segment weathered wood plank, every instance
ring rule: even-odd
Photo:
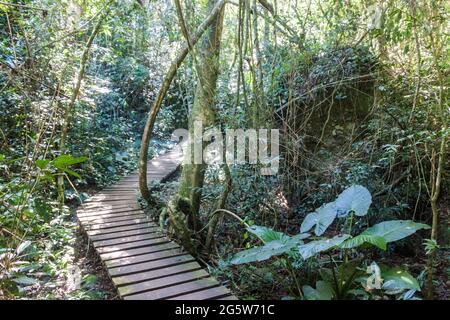
[[[132,219],[124,221],[107,223],[90,225],[85,225],[85,229],[89,230],[105,229],[123,226],[133,225],[143,223],[150,223],[151,221],[147,218],[143,218],[139,219]]]
[[[78,217],[80,221],[88,220],[93,219],[104,217],[116,217],[126,215],[130,215],[134,214],[143,213],[144,212],[140,209],[125,209],[127,210],[115,211],[99,211],[99,213],[90,213],[80,214]]]
[[[124,297],[124,299],[129,300],[155,300],[166,299],[181,295],[185,293],[189,293],[215,287],[220,285],[215,279],[211,278],[206,278],[185,283],[162,288],[158,289],[137,294],[131,295]]]
[[[102,224],[106,223],[122,221],[132,219],[139,219],[148,217],[144,214],[140,212],[136,212],[132,214],[126,214],[114,216],[97,217],[85,218],[83,220],[79,219],[86,225]]]
[[[122,250],[114,252],[99,254],[103,261],[111,260],[119,258],[129,257],[146,254],[147,253],[151,253],[171,249],[180,248],[180,246],[172,242],[162,244],[132,249]]]
[[[230,297],[231,293],[229,290],[221,286],[217,287],[215,287],[204,290],[198,291],[177,296],[168,299],[171,300],[200,300],[217,299],[226,297]]]
[[[158,227],[148,227],[146,228],[136,229],[125,231],[121,231],[110,233],[90,236],[90,238],[94,243],[97,241],[107,240],[114,239],[119,239],[123,237],[131,236],[135,235],[151,233],[156,233],[160,230],[159,229]]]
[[[197,270],[201,270],[201,266],[196,262],[189,263],[167,267],[147,272],[143,272],[124,276],[114,277],[112,279],[113,283],[119,286],[124,285],[141,282],[143,281],[155,279],[185,272]]]
[[[132,230],[146,228],[150,227],[151,228],[157,227],[156,223],[150,222],[145,222],[143,223],[130,225],[126,226],[122,226],[113,228],[103,229],[96,229],[92,230],[86,229],[85,230],[89,236],[96,235],[105,234],[109,234],[119,232]]]
[[[141,282],[121,287],[118,288],[119,294],[123,297],[129,295],[162,288],[195,280],[209,277],[209,274],[203,269],[199,269],[201,270],[191,271],[184,273],[169,276],[157,279]]]
[[[124,266],[138,263],[143,262],[147,262],[161,259],[176,256],[183,255],[187,253],[181,248],[176,248],[178,249],[173,249],[161,251],[129,257],[120,258],[112,260],[105,261],[105,265],[109,268]]]
[[[138,241],[127,243],[119,244],[96,248],[97,252],[101,253],[99,254],[131,249],[145,247],[162,244],[167,243],[171,242],[170,241],[167,237],[162,237],[158,238]]]
[[[118,276],[153,270],[189,262],[193,262],[196,260],[190,255],[184,255],[172,257],[146,262],[131,265],[112,268],[108,269],[111,276]]]
[[[98,241],[94,241],[94,247],[99,248],[99,247],[116,245],[121,244],[138,241],[145,240],[160,238],[164,237],[164,235],[158,232],[153,232],[155,233],[151,233],[136,235],[125,237],[113,239]]]

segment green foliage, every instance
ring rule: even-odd
[[[311,228],[315,226],[314,233],[318,236],[322,235],[326,230],[333,222],[336,218],[337,214],[335,203],[329,203],[319,208],[314,212],[307,215],[303,221],[301,225],[300,232],[308,232]]]
[[[370,193],[365,187],[358,185],[353,185],[342,192],[338,197],[335,202],[338,217],[342,217],[347,215],[351,212],[358,216],[362,216],[366,215],[370,206],[372,202],[372,198]]]
[[[366,188],[358,185],[353,185],[342,192],[335,201],[322,206],[314,212],[307,215],[303,221],[299,232],[308,232],[315,224],[315,234],[318,236],[322,235],[333,222],[336,217],[346,217],[351,212],[358,216],[362,216],[366,215],[372,201],[370,193]]]
[[[277,232],[269,228],[258,226],[249,226],[247,230],[258,237],[265,245],[242,251],[233,256],[230,263],[235,265],[267,260],[273,257],[287,253],[298,246],[298,245],[303,243],[303,239],[307,238],[310,234],[299,234],[293,237],[290,237],[280,232]]]
[[[427,225],[407,220],[395,220],[381,222],[365,230],[360,234],[353,237],[349,234],[337,235],[331,238],[323,238],[303,243],[303,240],[308,238],[309,234],[301,233],[293,237],[266,227],[252,226],[246,230],[257,236],[265,245],[238,252],[231,259],[231,263],[236,265],[241,264],[264,261],[276,256],[287,254],[288,259],[295,256],[296,250],[305,261],[317,257],[322,253],[340,249],[345,255],[348,249],[354,250],[365,245],[371,245],[386,251],[387,243],[400,240],[413,234],[417,231],[423,229],[430,229]],[[351,186],[340,194],[336,201],[325,205],[307,216],[302,224],[301,232],[307,231],[316,225],[316,235],[321,235],[341,211],[341,216],[347,216],[352,222],[353,214],[361,216],[366,214],[371,203],[371,196],[367,189],[361,186]],[[341,263],[337,268],[323,268],[320,273],[323,280],[316,283],[316,289],[307,285],[302,287],[303,295],[306,299],[342,299],[357,295],[361,292],[357,289],[358,279],[364,276],[359,268],[361,260],[354,261]],[[385,294],[406,290],[420,290],[417,281],[405,271],[401,269],[392,269],[382,274],[386,281],[381,289],[385,290]],[[331,217],[327,220],[327,213]],[[413,295],[412,291],[407,295]]]
[[[323,281],[317,281],[316,283],[316,287],[315,289],[310,286],[307,285],[303,286],[303,292],[306,300],[330,300],[332,299],[334,295],[333,290],[330,284],[330,283]]]
[[[323,239],[319,240],[311,241],[304,245],[300,245],[298,249],[301,255],[305,260],[312,257],[317,255],[317,254],[338,246],[343,242],[351,236],[348,235],[344,235],[340,236],[336,236],[330,239]]]
[[[365,234],[361,234],[359,235],[348,239],[339,245],[341,247],[339,248],[348,249],[355,248],[361,246],[366,243],[369,244],[373,245],[383,250],[386,250],[387,246],[386,244],[386,240],[381,236]]]
[[[394,268],[388,268],[382,269],[381,275],[384,281],[382,288],[390,293],[398,293],[398,290],[402,291],[403,290],[415,290],[420,291],[421,289],[419,284],[416,278],[415,278],[406,271],[400,268],[396,267]]]
[[[365,230],[361,235],[377,236],[382,237],[386,243],[397,241],[409,236],[413,234],[417,231],[423,229],[431,229],[428,225],[420,223],[416,223],[410,220],[403,221],[401,220],[397,220],[393,221],[385,221],[375,225]]]

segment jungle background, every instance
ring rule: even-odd
[[[242,299],[446,299],[450,298],[449,260],[450,170],[449,151],[449,1],[402,0],[259,0],[201,1],[137,0],[25,0],[0,1],[0,299],[114,299],[116,295],[78,228],[73,211],[85,198],[138,168],[139,158],[150,158],[174,146],[169,135],[177,128],[191,128],[193,119],[200,117],[209,125],[223,128],[280,128],[280,172],[269,177],[260,174],[260,166],[237,164],[221,166],[185,166],[165,184],[141,186],[141,201],[148,214],[194,254],[216,277]],[[317,212],[348,190],[358,190],[371,199],[361,212],[352,209],[319,227]],[[390,239],[366,231],[385,221],[407,221],[415,231]],[[316,213],[315,249],[306,253],[303,235],[311,213]],[[317,248],[325,236],[333,239],[344,233],[361,242],[336,242],[334,248]],[[379,269],[384,286],[367,287],[367,278],[376,276]],[[80,287],[73,287],[75,270],[81,271]],[[268,255],[265,248],[273,243],[279,251]],[[357,238],[362,231],[372,237]]]

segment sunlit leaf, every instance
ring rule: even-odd
[[[326,230],[332,223],[336,217],[336,208],[334,203],[329,203],[319,208],[314,212],[307,215],[303,221],[300,230],[303,233],[309,231],[315,224],[315,234],[318,236],[322,235]]]
[[[53,160],[52,163],[55,167],[59,169],[63,169],[69,166],[87,161],[89,159],[86,157],[74,157],[70,155],[60,155]]]
[[[414,289],[420,291],[421,289],[419,284],[416,278],[415,278],[405,270],[404,270],[397,267],[385,270],[382,270],[381,275],[384,281],[382,288],[386,290],[399,290],[403,289],[405,290]]]
[[[383,250],[386,250],[386,242],[384,238],[380,236],[374,235],[361,234],[352,238],[348,239],[341,244],[340,245],[341,248],[348,249],[358,247],[366,243],[368,243],[378,247]]]
[[[338,246],[344,241],[350,237],[350,235],[343,235],[341,236],[336,236],[330,239],[324,239],[312,241],[306,244],[299,246],[299,251],[301,255],[305,260],[317,254],[327,250],[334,247]]]
[[[340,217],[348,215],[351,212],[358,216],[362,216],[366,215],[370,206],[372,202],[372,198],[370,193],[365,187],[358,185],[353,185],[342,192],[338,197],[335,202],[336,207],[338,216]]]
[[[386,243],[397,241],[413,234],[417,231],[421,229],[427,229],[431,228],[428,225],[420,223],[416,223],[411,220],[392,220],[379,223],[365,230],[361,235],[373,235],[383,237]]]

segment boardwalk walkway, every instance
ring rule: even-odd
[[[236,299],[230,292],[204,270],[195,259],[176,243],[168,239],[160,230],[157,225],[148,218],[141,209],[137,202],[138,190],[138,173],[133,173],[117,183],[103,190],[83,203],[77,211],[77,216],[82,227],[99,256],[121,298],[126,299],[152,300],[159,299],[180,299],[193,300],[216,299]],[[148,162],[149,181],[160,181],[176,170],[182,159],[181,147],[177,147],[165,154]]]

